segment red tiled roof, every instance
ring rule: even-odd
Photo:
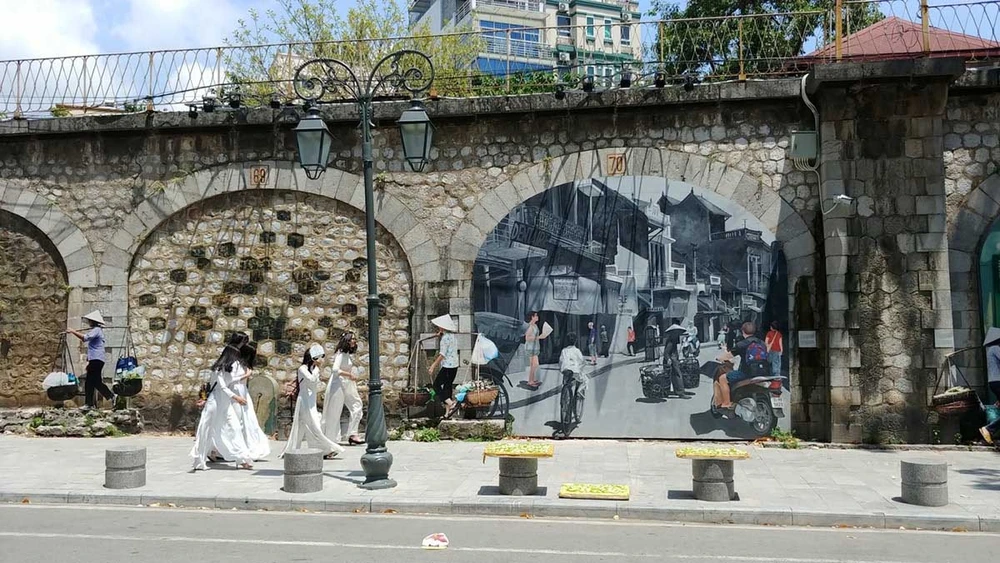
[[[842,58],[888,58],[921,56],[924,54],[921,24],[894,17],[889,17],[844,38],[842,45]],[[934,56],[989,53],[1000,54],[1000,43],[935,27],[929,27],[930,54]],[[804,56],[806,58],[830,59],[836,56],[836,45],[832,43]]]

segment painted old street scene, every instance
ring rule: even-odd
[[[219,559],[397,561],[542,559],[846,563],[991,562],[1000,510],[1000,0],[809,0],[729,3],[712,0],[224,0],[211,4],[123,0],[0,1],[7,25],[0,42],[0,563]]]

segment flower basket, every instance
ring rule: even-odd
[[[943,404],[938,404],[933,406],[934,410],[939,414],[945,416],[951,416],[958,415],[980,407],[976,400],[969,400],[967,399],[962,401],[955,401]]]
[[[79,391],[78,384],[69,384],[65,385],[50,387],[46,389],[46,393],[49,399],[56,402],[60,402],[75,399]]]
[[[143,378],[126,378],[128,379],[123,379],[113,385],[113,390],[115,394],[124,397],[131,397],[140,393],[143,388]]]
[[[420,388],[416,389],[410,388],[406,388],[400,394],[400,400],[401,404],[407,407],[417,407],[426,405],[431,400],[431,393],[425,388]]]
[[[473,407],[487,407],[496,399],[499,393],[498,387],[491,386],[486,388],[469,390],[465,397],[465,403]]]
[[[960,402],[974,402],[976,398],[975,391],[967,388],[952,388],[942,394],[935,395],[932,399],[932,403],[935,407]]]

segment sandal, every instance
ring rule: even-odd
[[[241,464],[237,467],[240,469],[252,470],[254,466],[250,463],[248,462],[246,463]]]
[[[459,408],[459,404],[456,402],[453,406],[446,408],[446,413],[445,411],[444,419],[449,419],[456,413]]]
[[[351,445],[361,445],[366,443],[364,439],[363,441],[360,437],[354,436],[350,436],[348,440],[348,444]]]
[[[331,452],[323,457],[324,460],[330,460],[334,459],[338,456],[338,452]]]

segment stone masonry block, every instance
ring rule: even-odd
[[[440,280],[442,275],[441,262],[439,261],[432,261],[411,269],[414,282],[433,281]],[[449,273],[449,279],[466,279],[464,278],[451,277]],[[471,264],[470,266],[468,276],[471,276]]]
[[[987,218],[996,216],[1000,209],[1000,203],[990,194],[980,188],[972,191],[965,199],[964,206]],[[996,194],[999,198],[1000,194]]]
[[[971,253],[969,253],[957,250],[951,250],[948,254],[949,269],[953,272],[968,272],[972,271],[973,266]]]
[[[480,200],[480,204],[483,208],[493,219],[493,226],[504,219],[510,210],[502,200],[492,190],[485,193]]]
[[[716,190],[718,194],[726,198],[731,198],[745,174],[741,171],[731,166],[726,169],[726,170],[721,179]]]
[[[935,252],[947,250],[947,240],[943,232],[936,232],[934,233],[925,233],[916,235],[916,252]]]
[[[67,271],[72,271],[90,267],[95,267],[94,258],[92,253],[89,248],[83,248],[63,258]]]
[[[847,274],[849,261],[847,256],[826,256],[826,270],[828,275],[843,275]]]
[[[97,272],[94,266],[90,266],[67,272],[67,284],[74,287],[92,287],[96,285],[98,280],[97,276]]]
[[[946,212],[945,205],[945,198],[938,196],[916,196],[916,214],[923,215],[928,215],[943,214]]]
[[[439,260],[439,254],[438,249],[433,240],[426,240],[426,241],[407,251],[407,256],[410,262],[411,267]]]
[[[409,252],[425,242],[432,239],[423,226],[418,225],[404,236],[399,242],[405,252],[409,253]]]
[[[504,214],[505,215],[522,202],[519,198],[519,194],[511,181],[506,181],[496,187],[493,191],[498,198],[502,201],[505,209]]]
[[[836,256],[853,255],[857,253],[857,237],[844,236],[842,237],[829,237],[824,240],[825,251],[827,256]]]
[[[77,230],[75,233],[65,239],[57,245],[57,248],[63,257],[68,256],[82,249],[87,248],[89,249],[89,245],[87,239],[81,231]]]
[[[828,292],[828,309],[832,311],[845,310],[849,310],[849,303],[848,294],[844,292]]]
[[[376,214],[375,218],[376,222],[391,232],[394,230],[392,227],[394,220],[404,211],[404,206],[397,198],[380,193],[376,193],[375,202]]]

